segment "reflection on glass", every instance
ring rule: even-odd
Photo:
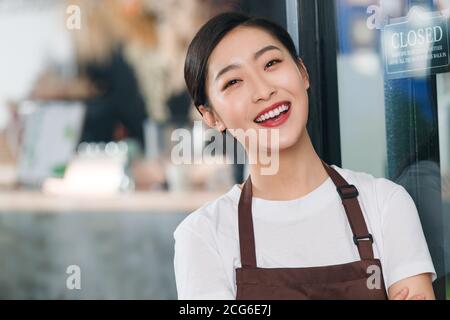
[[[447,278],[450,272],[450,235],[448,231],[450,228],[450,73],[437,75],[438,116],[439,124],[439,134],[440,164],[442,183],[442,204],[444,219],[444,236],[445,242],[444,247],[446,251],[446,270]],[[450,281],[447,279],[447,299],[450,299]],[[447,7],[450,8],[450,2]]]
[[[392,80],[388,80],[384,75],[384,65],[381,38],[382,26],[392,18],[405,17],[412,5],[419,3],[431,11],[441,10],[444,14],[450,7],[448,1],[352,1],[336,0],[336,9],[338,36],[338,53],[337,57],[342,166],[355,170],[368,172],[377,177],[385,177],[403,186],[411,196],[416,204],[438,278],[433,284],[438,298],[444,298],[450,287],[445,288],[445,279],[450,273],[450,250],[448,217],[450,213],[449,196],[450,150],[450,73]],[[380,19],[378,30],[375,23],[371,19]]]

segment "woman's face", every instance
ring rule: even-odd
[[[305,129],[308,116],[308,101],[307,90],[309,86],[308,76],[305,69],[301,72],[296,61],[294,61],[286,48],[275,38],[267,32],[255,27],[238,27],[226,35],[219,43],[210,55],[206,83],[206,90],[213,109],[207,109],[202,106],[199,107],[206,122],[221,131],[225,129],[233,129],[254,130],[258,133],[263,129],[267,130],[270,137],[270,130],[279,129],[279,149],[288,148],[296,143]],[[259,140],[259,145],[270,146],[263,141]]]

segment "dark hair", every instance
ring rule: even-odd
[[[297,61],[298,57],[294,43],[288,32],[284,28],[272,21],[259,17],[253,17],[245,14],[233,12],[227,12],[215,16],[202,26],[193,39],[189,46],[186,57],[184,69],[184,76],[188,91],[197,109],[201,105],[210,106],[205,87],[206,76],[208,71],[208,61],[211,54],[214,49],[227,33],[239,26],[249,26],[259,28],[267,32],[283,44],[290,54],[294,61]]]

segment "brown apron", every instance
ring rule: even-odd
[[[307,299],[387,299],[380,259],[374,259],[372,246],[373,238],[369,233],[357,198],[358,192],[354,185],[349,185],[343,177],[335,170],[322,161],[327,172],[336,186],[341,199],[354,236],[353,240],[358,249],[361,260],[344,264],[318,267],[296,268],[258,268],[256,262],[255,243],[252,216],[252,187],[250,175],[245,183],[240,197],[238,211],[240,251],[242,268],[236,268],[237,300],[275,300],[284,299],[288,300]],[[373,276],[379,276],[379,279],[373,282]]]

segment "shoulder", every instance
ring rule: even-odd
[[[355,185],[363,201],[367,201],[376,206],[379,212],[382,212],[385,206],[392,202],[393,198],[403,198],[409,201],[409,195],[404,187],[388,179],[384,178],[376,177],[369,173],[343,168],[333,165],[333,168],[340,173],[349,184]]]
[[[384,278],[387,289],[398,281],[421,274],[432,273],[432,279],[436,280],[436,274],[423,231],[417,208],[411,196],[403,186],[385,178],[377,178],[370,174],[346,169],[335,168],[350,183],[357,187],[361,195],[361,206],[366,209],[365,213],[375,240],[375,247],[382,262]]]
[[[226,221],[233,220],[237,215],[237,205],[239,197],[239,188],[235,185],[232,189],[223,195],[216,199],[208,202],[196,210],[190,213],[176,228],[174,232],[174,236],[177,240],[181,235],[186,233],[195,234],[200,237],[214,236],[218,232],[220,227],[227,225]]]

